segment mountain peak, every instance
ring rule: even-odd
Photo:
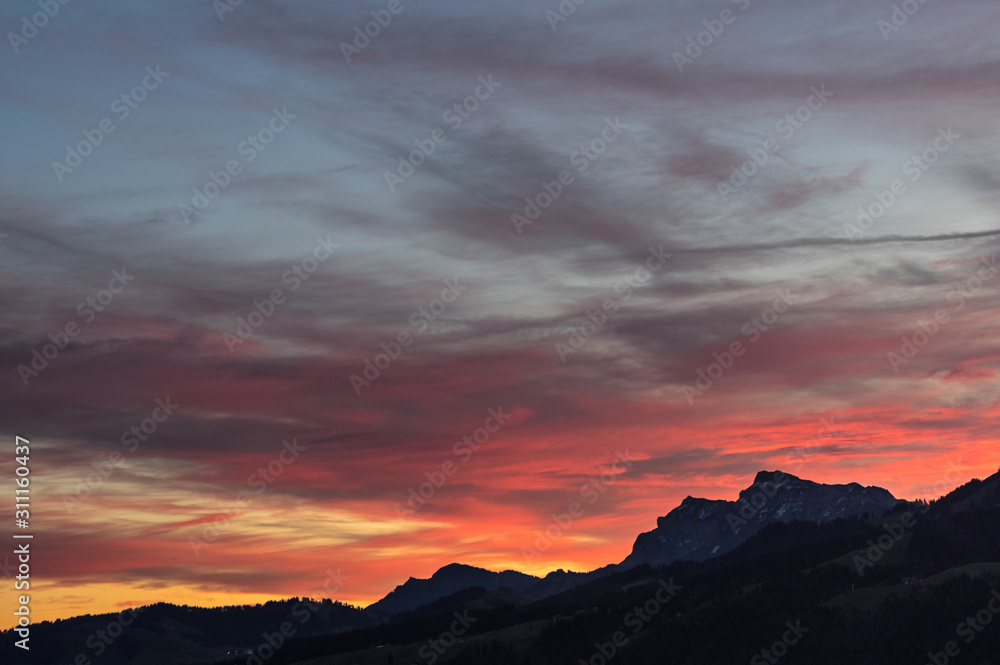
[[[778,484],[793,481],[800,481],[801,479],[793,475],[785,473],[779,470],[771,471],[762,470],[757,473],[753,481],[753,485],[763,484],[764,483],[773,483]]]
[[[819,523],[866,514],[882,515],[899,503],[888,491],[877,487],[863,487],[855,483],[847,485],[828,485],[802,479],[787,473],[763,470],[757,473],[752,484],[740,492],[736,501],[716,500],[686,497],[679,507],[656,519],[656,529],[642,534],[636,539],[632,552],[621,565],[628,567],[642,564],[663,565],[680,560],[701,561],[730,552],[770,523],[800,521]]]
[[[524,593],[533,585],[539,582],[539,578],[514,571],[496,572],[460,563],[451,563],[440,568],[427,579],[410,577],[406,582],[366,609],[377,614],[390,615],[412,610],[458,591],[473,587],[481,587],[488,591],[497,591],[501,586],[511,588],[518,593]]]
[[[451,575],[466,573],[490,572],[483,569],[468,565],[459,563],[451,563],[440,568],[433,573],[431,579],[434,579]]]

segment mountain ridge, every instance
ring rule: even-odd
[[[436,635],[470,607],[482,633],[524,621],[551,627],[551,637],[561,653],[565,621],[580,625],[580,649],[592,648],[594,628],[587,622],[620,621],[620,616],[597,610],[604,603],[629,603],[646,599],[638,584],[653,584],[676,575],[685,586],[698,578],[705,595],[687,600],[679,612],[727,612],[707,602],[720,594],[729,603],[757,603],[746,594],[784,594],[799,602],[798,584],[815,584],[816,598],[829,598],[828,607],[886,601],[894,593],[915,590],[922,580],[962,578],[961,570],[993,570],[999,565],[1000,471],[984,480],[974,479],[930,503],[896,501],[890,512],[872,519],[871,508],[892,495],[884,489],[857,484],[824,485],[778,472],[760,472],[735,502],[688,497],[658,521],[673,529],[678,513],[689,518],[710,517],[730,529],[726,512],[738,506],[764,513],[764,525],[732,552],[710,556],[701,563],[688,558],[666,565],[626,567],[616,563],[588,572],[552,571],[543,578],[511,570],[496,572],[458,563],[445,565],[427,579],[411,577],[379,601],[363,609],[337,603],[293,599],[260,605],[210,609],[159,604],[141,609],[134,628],[102,658],[107,665],[173,665],[191,658],[205,658],[200,662],[246,662],[247,648],[268,648],[261,640],[290,616],[296,626],[295,645],[284,647],[272,665],[296,664],[308,654],[340,653],[363,647],[385,657],[382,645],[412,641],[419,648],[426,636]],[[114,614],[75,617],[36,625],[40,651],[30,665],[69,663],[95,629],[107,626]],[[792,520],[801,492],[833,498],[819,513],[820,520]],[[886,524],[919,513],[916,525],[885,546]],[[422,603],[438,594],[442,585],[459,586],[484,579],[487,585],[473,585]],[[318,617],[299,630],[295,621],[307,614]],[[872,560],[860,574],[856,564],[859,556]],[[691,629],[686,618],[677,624],[678,636]],[[516,661],[506,652],[500,661],[475,660],[476,664]],[[846,519],[837,516],[861,510],[870,512]],[[785,584],[788,573],[800,575],[795,584]],[[408,611],[398,613],[392,604],[412,606]],[[523,629],[516,629],[513,644],[524,638]],[[883,560],[872,542],[889,553]],[[855,501],[837,504],[836,498],[849,497]],[[718,618],[710,618],[704,625],[716,627]],[[928,600],[929,607],[940,606],[940,600]],[[762,576],[775,582],[761,587]]]
[[[657,517],[657,529],[637,535],[631,554],[619,564],[611,564],[589,572],[553,571],[542,578],[509,570],[498,572],[457,563],[444,565],[428,578],[410,578],[364,610],[383,617],[412,610],[469,587],[482,587],[490,592],[505,587],[532,600],[539,600],[607,574],[645,564],[659,566],[683,560],[702,561],[731,552],[770,523],[801,520],[824,522],[871,513],[881,515],[901,502],[885,489],[853,482],[844,484],[822,484],[780,471],[758,471],[750,486],[740,491],[735,501],[688,496],[665,516]]]
[[[827,522],[868,513],[884,514],[900,502],[890,493],[881,487],[864,487],[857,483],[829,485],[807,480],[778,470],[770,471],[763,470],[756,473],[752,485],[740,491],[736,501],[702,499],[689,496],[666,515],[657,518],[657,528],[637,536],[631,554],[620,564],[625,567],[643,564],[663,565],[682,560],[702,561],[731,551],[772,522],[807,521]]]

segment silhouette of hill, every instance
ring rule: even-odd
[[[397,587],[383,598],[365,609],[378,616],[389,616],[418,608],[458,591],[472,587],[479,587],[489,590],[496,590],[502,587],[506,587],[523,594],[542,579],[514,571],[505,571],[498,573],[475,567],[456,563],[442,567],[428,579],[409,578],[405,583]]]
[[[805,480],[784,505],[775,493],[759,528],[722,556],[652,565],[610,566],[588,573],[553,573],[543,579],[517,573],[495,573],[467,566],[447,566],[427,580],[409,580],[386,597],[393,601],[364,611],[333,603],[276,648],[262,649],[265,634],[273,634],[295,609],[296,599],[249,608],[200,609],[154,606],[93,664],[174,663],[209,665],[224,646],[239,651],[217,661],[223,664],[266,662],[270,665],[400,665],[421,662],[437,665],[570,665],[618,662],[632,665],[741,663],[903,665],[930,663],[1000,665],[1000,472],[983,481],[975,480],[930,504],[893,501],[887,512],[876,510],[888,501],[880,490],[851,485],[811,487]],[[108,615],[37,625],[33,636],[50,651],[32,653],[32,665],[73,662],[74,650],[83,650],[87,631],[108,623]],[[833,502],[821,514],[811,503],[819,490]],[[440,594],[443,589],[479,580],[488,582]],[[775,475],[758,475],[750,489],[774,480]],[[808,515],[806,520],[785,519],[790,512]],[[706,511],[705,517],[716,522],[719,515]],[[3,663],[21,662],[4,654]],[[13,642],[8,632],[4,649]]]
[[[263,642],[263,634],[278,630],[287,621],[294,637],[339,633],[377,624],[359,608],[335,602],[294,598],[257,605],[205,608],[160,604],[123,610],[116,614],[86,615],[58,621],[33,624],[29,652],[13,647],[13,632],[4,632],[1,662],[10,665],[57,665],[68,663],[87,665],[79,658],[97,665],[166,665],[207,662],[244,652]]]
[[[880,516],[899,502],[885,489],[871,487],[865,488],[855,483],[844,485],[824,485],[779,472],[760,471],[748,489],[741,491],[736,501],[713,501],[688,497],[679,507],[657,520],[657,530],[639,535],[632,553],[620,566],[625,568],[643,564],[660,565],[679,560],[702,561],[731,551],[771,523],[804,520],[823,522],[870,513]],[[460,564],[451,564],[438,570],[428,579],[411,578],[366,609],[381,618],[420,607],[464,588],[479,587],[490,590],[507,587],[536,601],[564,591],[600,576],[615,572],[620,567],[613,565],[587,573],[581,572],[554,571],[542,579],[513,571],[495,572]]]

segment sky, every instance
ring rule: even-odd
[[[452,562],[542,575],[556,569],[588,570],[626,558],[636,537],[688,496],[733,500],[760,469],[779,469],[818,482],[881,485],[901,498],[932,498],[997,469],[998,361],[1000,135],[997,3],[779,0],[400,2],[165,2],[61,3],[49,18],[35,1],[6,2],[0,10],[0,273],[0,387],[3,491],[13,494],[15,435],[30,439],[33,617],[38,621],[161,601],[208,606],[308,595],[367,605],[402,583]],[[4,547],[4,598],[13,580]]]

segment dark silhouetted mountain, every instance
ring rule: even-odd
[[[844,507],[835,503],[816,519],[770,522],[731,552],[699,562],[684,559],[665,566],[606,567],[601,577],[561,572],[553,575],[554,584],[577,580],[572,588],[529,603],[512,592],[461,591],[416,611],[396,616],[387,625],[288,646],[267,665],[389,665],[433,661],[440,665],[574,665],[581,662],[619,662],[631,665],[657,665],[666,662],[724,665],[743,662],[766,663],[781,655],[781,665],[910,665],[927,661],[944,662],[943,650],[960,650],[962,659],[948,662],[1000,665],[1000,630],[993,629],[1000,586],[1000,508],[969,497],[989,497],[995,478],[972,482],[933,504],[894,502],[890,511],[835,517]],[[458,614],[470,616],[476,621],[456,639],[448,638]],[[952,513],[947,507],[967,503],[969,509]],[[850,486],[834,486],[850,495],[858,491]],[[773,480],[773,475],[758,477],[757,485]],[[971,617],[987,627],[976,632]]]
[[[11,646],[9,652],[0,651],[0,662],[11,665],[62,665],[69,663],[100,665],[172,665],[178,663],[209,662],[235,654],[245,654],[267,642],[265,637],[287,622],[287,632],[298,638],[341,633],[375,625],[375,621],[359,608],[327,600],[321,601],[294,598],[257,605],[204,608],[172,605],[163,603],[124,611],[118,614],[86,615],[53,622],[41,622],[31,626],[30,652],[13,648],[13,633],[3,633],[4,648]],[[117,624],[120,636],[115,638],[115,629],[110,627]]]
[[[567,591],[579,585],[605,576],[617,572],[618,567],[615,563],[589,572],[578,572],[559,570],[551,572],[527,590],[524,595],[534,600],[538,600]]]
[[[1000,470],[983,481],[976,479],[972,480],[934,503],[931,510],[936,514],[944,512],[951,514],[968,511],[972,507],[1000,508]]]
[[[893,508],[899,502],[887,491],[877,487],[863,487],[856,483],[844,485],[824,485],[777,471],[773,472],[762,471],[757,474],[752,485],[740,493],[737,501],[711,500],[687,497],[680,506],[657,520],[657,529],[638,535],[631,554],[620,565],[627,567],[644,564],[663,565],[682,560],[701,561],[728,553],[769,524],[779,522],[804,521],[826,523],[839,519],[869,514],[879,516]]]
[[[971,482],[933,503],[897,501],[883,490],[853,484],[828,486],[774,473],[761,473],[736,502],[688,500],[660,521],[660,528],[703,520],[718,531],[717,523],[744,540],[726,554],[674,561],[666,565],[608,566],[590,573],[552,572],[543,579],[511,572],[498,573],[460,565],[445,566],[428,580],[409,580],[390,595],[399,606],[430,601],[406,611],[376,613],[331,603],[305,623],[295,620],[304,610],[294,599],[256,607],[207,609],[153,605],[101,655],[87,641],[114,616],[84,617],[33,627],[31,661],[14,651],[11,632],[3,635],[0,663],[42,665],[75,662],[76,653],[91,657],[91,665],[243,665],[260,661],[272,665],[399,665],[424,661],[444,665],[574,665],[582,661],[656,665],[666,662],[724,665],[743,662],[763,663],[782,650],[781,665],[906,665],[944,659],[944,649],[962,651],[954,665],[1000,665],[1000,616],[994,608],[1000,599],[1000,474]],[[274,649],[264,642],[289,618],[296,632]],[[248,655],[247,646],[259,651],[256,661]],[[230,655],[215,661],[220,650]],[[971,628],[972,616],[982,629]]]
[[[389,616],[416,609],[462,590],[479,586],[487,591],[493,591],[503,588],[508,588],[519,594],[526,594],[531,587],[539,582],[540,578],[514,571],[495,572],[462,564],[451,564],[439,569],[428,579],[409,578],[404,584],[398,586],[383,598],[365,609],[375,616]]]
[[[880,516],[899,502],[886,490],[852,483],[847,485],[824,485],[779,472],[760,471],[752,485],[741,492],[737,501],[714,501],[689,497],[677,508],[657,521],[657,529],[638,536],[631,555],[619,566],[625,568],[641,564],[662,565],[681,560],[703,561],[732,551],[769,524],[797,521],[828,523],[838,519],[868,514]],[[440,569],[429,579],[411,579],[365,610],[374,616],[385,618],[419,608],[461,590],[477,586],[490,591],[505,587],[533,600],[540,600],[617,571],[620,567],[613,564],[590,572],[554,571],[542,579],[512,571],[496,572],[459,564],[451,564]]]

